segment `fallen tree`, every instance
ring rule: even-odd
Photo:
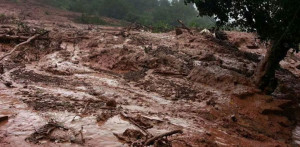
[[[4,55],[0,58],[0,62],[4,59],[9,56],[17,50],[22,46],[23,46],[31,42],[39,37],[40,37],[48,33],[49,33],[49,31],[45,31],[45,32],[40,34],[36,34],[33,36],[27,39],[26,41],[16,45],[10,52]],[[12,39],[18,38],[16,37],[12,37]],[[7,35],[6,38],[8,37]],[[1,39],[1,35],[0,37]]]

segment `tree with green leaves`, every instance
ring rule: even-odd
[[[284,59],[290,49],[293,49],[298,52],[299,51],[300,31],[300,0],[185,0],[186,3],[193,3],[197,6],[200,16],[203,16],[207,15],[215,18],[218,26],[231,26],[238,27],[250,32],[256,32],[262,41],[271,41],[271,47],[264,58],[261,62],[254,76],[257,86],[261,89],[267,92],[271,92],[275,89],[276,85],[275,73],[279,66],[280,61]]]

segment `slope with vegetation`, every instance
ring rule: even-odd
[[[184,0],[174,0],[171,2],[168,0],[91,0],[87,2],[84,0],[79,0],[75,1],[71,0],[39,0],[54,6],[63,9],[82,13],[82,17],[78,19],[82,23],[89,23],[104,24],[100,21],[99,21],[97,16],[103,16],[118,19],[129,22],[134,22],[139,23],[143,25],[150,26],[157,29],[157,31],[164,31],[172,29],[177,23],[177,19],[181,20],[189,26],[192,27],[210,27],[214,25],[214,21],[208,17],[197,17],[198,13],[193,5],[184,5]],[[94,21],[87,18],[93,16]]]

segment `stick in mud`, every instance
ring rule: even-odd
[[[85,140],[83,136],[83,126],[82,126],[80,131],[81,139],[82,143],[85,143]]]
[[[121,112],[120,115],[124,118],[129,120],[129,122],[136,126],[141,130],[143,131],[143,134],[144,132],[147,136],[152,137],[153,135],[146,130],[134,121],[131,117],[127,116],[124,112]]]
[[[26,41],[19,44],[14,47],[13,50],[12,50],[7,54],[1,57],[0,60],[1,61],[8,56],[9,56],[14,52],[21,46],[25,45],[29,43],[37,38],[46,34],[50,32],[48,31],[45,32],[41,34],[35,34],[35,35],[31,37],[27,40]]]
[[[184,132],[181,130],[176,130],[172,131],[165,133],[162,134],[151,138],[149,139],[145,142],[145,146],[147,146],[151,145],[157,140],[164,137],[171,136],[171,135],[179,133],[181,134]]]
[[[181,25],[183,29],[186,29],[192,36],[193,34],[190,28],[187,27],[183,22],[184,21],[178,20],[177,20]]]

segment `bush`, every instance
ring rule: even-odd
[[[102,25],[106,25],[107,23],[103,20],[96,16],[91,16],[83,13],[80,17],[76,18],[76,20],[75,20],[77,23],[88,24]]]
[[[156,23],[152,26],[153,32],[157,33],[162,32],[166,32],[170,31],[174,29],[175,28],[167,23],[161,22],[157,22],[159,23]]]

